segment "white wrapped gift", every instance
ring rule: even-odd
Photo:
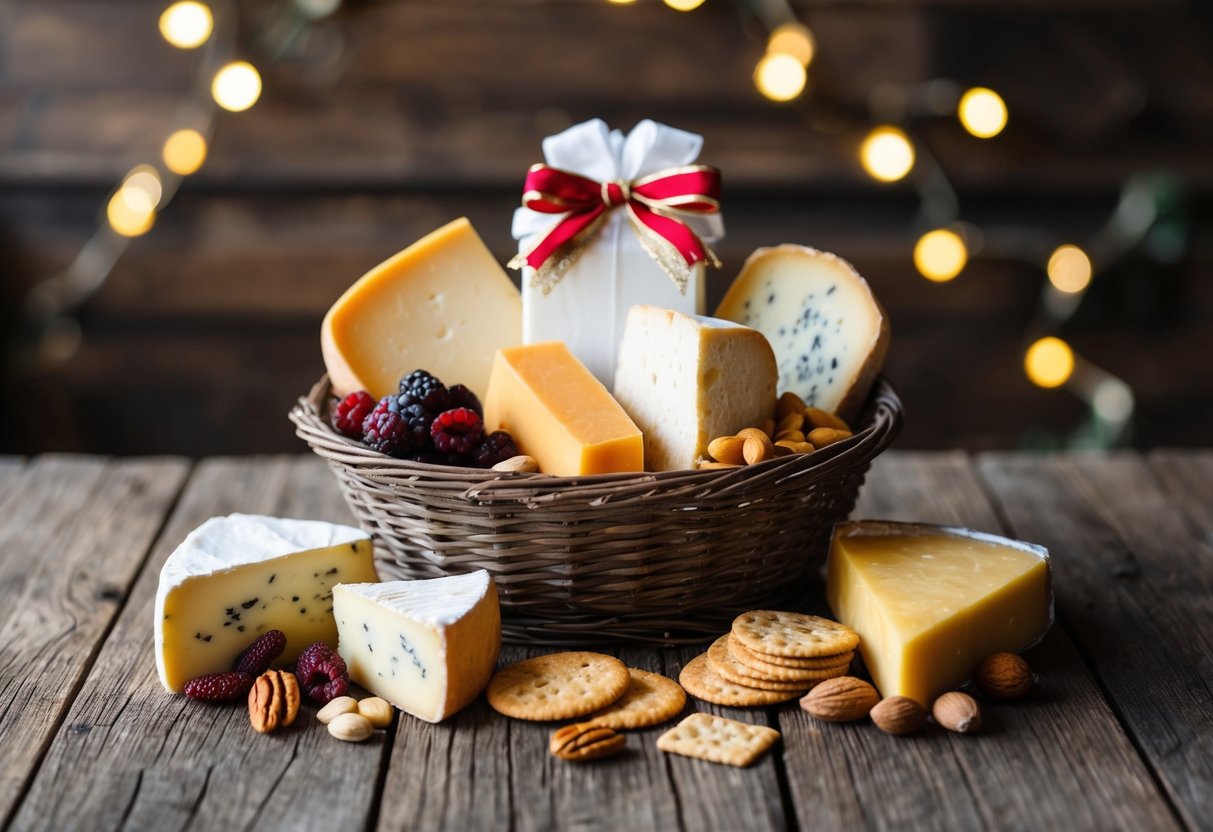
[[[702,314],[705,294],[704,261],[679,265],[679,278],[687,280],[683,289],[660,262],[651,240],[646,246],[627,206],[608,201],[607,183],[622,187],[626,196],[628,183],[694,163],[702,146],[702,137],[644,119],[626,136],[595,118],[542,141],[546,166],[601,182],[606,211],[590,236],[567,257],[555,282],[536,280],[536,269],[523,266],[523,343],[561,340],[609,390],[612,386],[617,355],[628,310],[633,304],[651,304],[690,314]],[[512,232],[520,242],[520,259],[566,217],[520,207],[514,214]],[[705,244],[724,236],[720,212],[662,211],[663,216],[674,216]],[[707,248],[707,260],[715,260]]]

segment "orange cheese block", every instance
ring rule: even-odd
[[[507,430],[514,438],[521,452],[534,457],[543,473],[567,476],[644,470],[642,433],[606,389],[570,351],[563,342],[553,341],[501,349],[496,354],[484,406],[486,430]]]
[[[465,217],[436,230],[373,269],[351,286],[327,313],[322,326],[322,352],[335,395],[342,396],[363,388],[377,399],[397,390],[400,378],[416,369],[425,369],[449,385],[460,383],[482,396],[487,388],[494,351],[521,342],[521,295]]]

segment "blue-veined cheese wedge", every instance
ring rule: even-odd
[[[281,630],[287,637],[287,649],[278,661],[284,665],[293,662],[304,648],[318,641],[335,646],[337,633],[333,612],[332,587],[339,582],[377,581],[370,537],[357,528],[325,522],[234,514],[210,519],[189,534],[162,566],[155,607],[155,650],[159,678],[166,689],[179,692],[187,681],[205,674],[231,670],[234,659],[256,638],[270,629]]]
[[[441,722],[474,700],[492,676],[501,644],[501,619],[496,585],[487,571],[482,570],[468,574],[425,580],[337,585],[333,592],[339,639],[338,651],[347,664],[350,679],[404,711],[429,722]]]

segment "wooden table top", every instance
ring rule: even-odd
[[[1213,450],[1089,456],[1055,456],[889,453],[875,464],[854,516],[962,524],[1043,543],[1053,554],[1058,624],[1026,657],[1042,678],[1039,690],[1024,702],[985,705],[986,729],[977,736],[952,735],[934,726],[908,739],[886,736],[869,724],[819,724],[792,703],[767,709],[723,709],[691,699],[687,707],[777,727],[783,744],[752,768],[740,769],[662,754],[654,745],[664,727],[629,733],[626,754],[593,765],[565,764],[546,753],[550,726],[507,720],[479,701],[446,723],[434,726],[403,715],[390,730],[359,746],[334,742],[313,718],[271,736],[254,735],[242,707],[207,706],[161,690],[153,657],[152,607],[161,563],[188,532],[210,516],[239,511],[346,521],[350,518],[325,465],[311,456],[204,459],[49,456],[26,460],[0,458],[0,821],[5,829],[456,829],[908,829],[1150,830],[1213,829]],[[698,650],[626,647],[615,651],[625,662],[673,676]],[[545,651],[505,646],[502,662]]]

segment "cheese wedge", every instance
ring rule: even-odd
[[[717,437],[733,435],[744,428],[757,426],[773,415],[777,380],[776,358],[766,338],[760,332],[733,322],[639,304],[629,310],[615,376],[614,395],[644,434],[644,453],[647,470],[657,471],[694,468],[697,458],[706,455],[708,442]]]
[[[887,318],[868,285],[850,264],[834,255],[803,246],[783,245],[756,250],[748,259],[714,314],[718,317],[736,321],[761,331],[769,340],[779,364],[779,392],[794,392],[810,406],[833,412],[849,422],[855,418],[885,360],[890,334]]]
[[[231,670],[234,659],[266,630],[279,629],[287,636],[287,649],[278,661],[284,665],[292,663],[303,649],[317,641],[336,644],[337,631],[333,615],[332,586],[342,581],[377,581],[370,538],[359,529],[324,522],[236,514],[211,519],[190,533],[168,558],[161,571],[155,606],[155,652],[160,681],[168,691],[180,691],[186,682],[204,674]]]
[[[541,472],[565,476],[644,470],[642,433],[607,390],[561,342],[548,342],[498,350],[484,407],[486,431],[507,430],[514,438],[520,451],[534,458]]]
[[[1000,651],[1018,652],[1039,640],[1051,625],[1053,616],[1050,567],[1047,550],[1034,545],[964,529],[917,524],[861,521],[836,525],[828,561],[827,600],[837,619],[856,631],[861,639],[859,650],[873,681],[883,696],[904,695],[929,708],[935,697],[962,684],[985,657]]]
[[[401,709],[428,722],[441,722],[474,700],[492,676],[501,644],[501,622],[496,585],[485,570],[469,574],[428,580],[340,585],[334,588],[334,601],[339,637],[338,651],[345,661],[352,680]]]
[[[327,313],[321,329],[322,354],[335,395],[342,397],[363,388],[377,399],[397,390],[400,379],[415,369],[425,369],[449,384],[464,384],[481,396],[487,388],[493,355],[498,348],[519,344],[522,334],[520,293],[465,217],[435,231],[373,269],[351,286]]]

